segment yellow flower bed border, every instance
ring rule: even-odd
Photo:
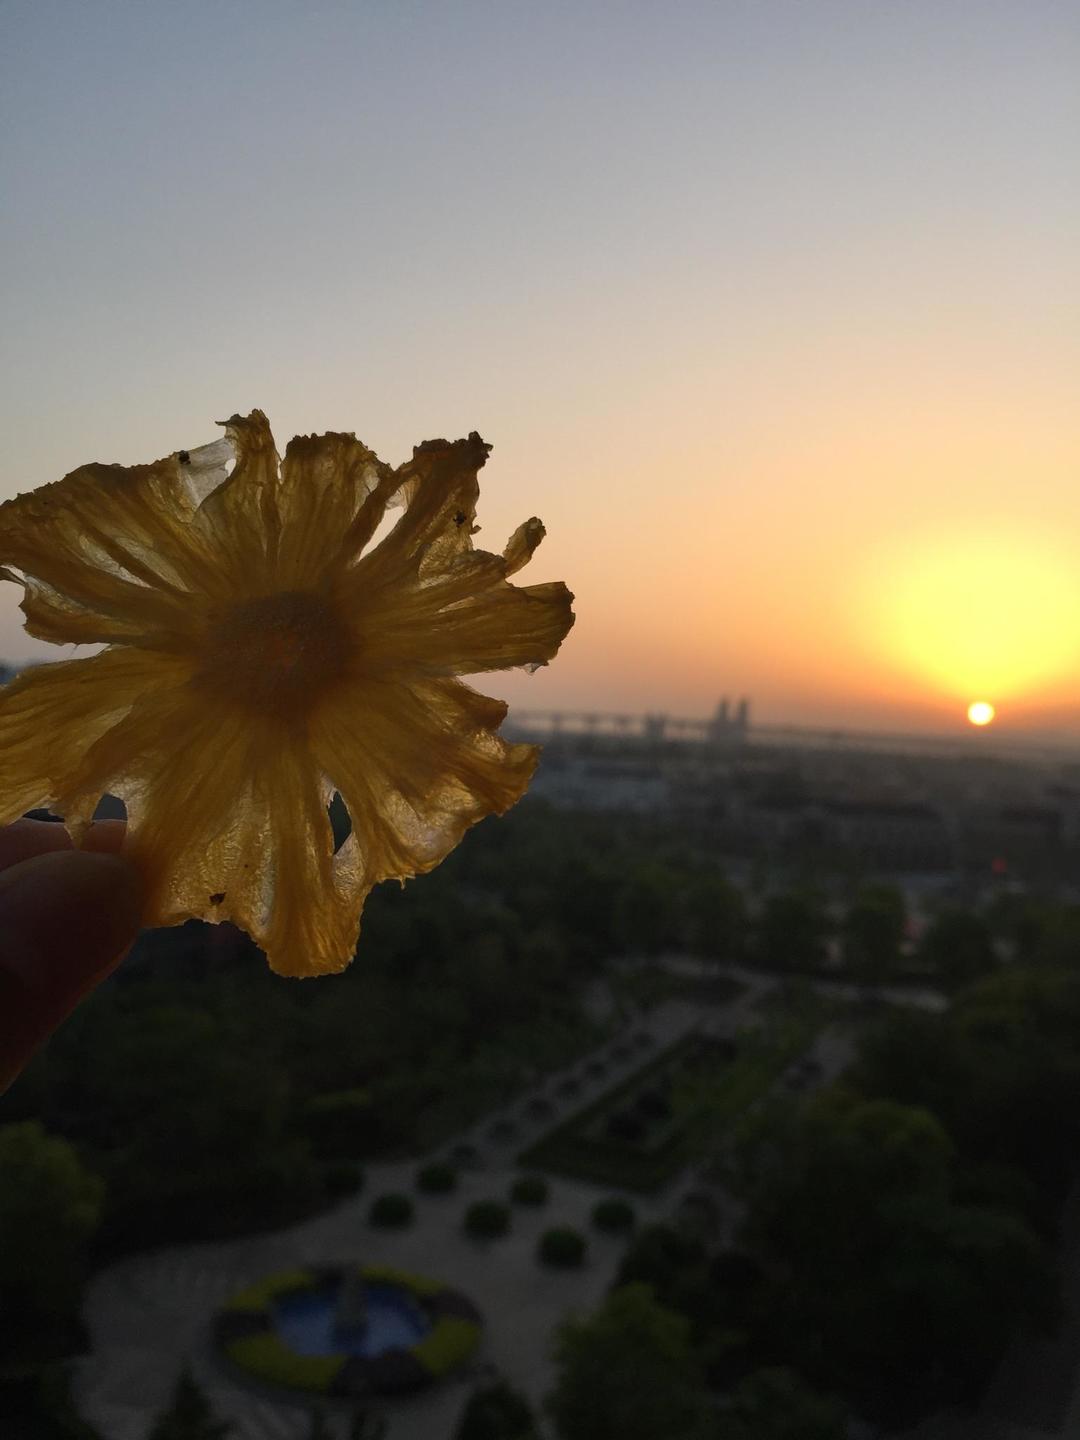
[[[275,1304],[289,1297],[340,1286],[350,1273],[350,1267],[340,1265],[300,1268],[273,1275],[237,1293],[214,1315],[213,1334],[218,1355],[232,1368],[263,1382],[308,1394],[349,1398],[414,1391],[442,1379],[470,1358],[482,1334],[482,1317],[469,1298],[433,1279],[382,1265],[362,1265],[355,1268],[365,1282],[398,1285],[413,1296],[431,1319],[432,1329],[411,1347],[390,1349],[373,1358],[355,1355],[305,1356],[290,1350],[275,1331],[273,1313]]]

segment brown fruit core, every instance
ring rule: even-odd
[[[291,717],[306,711],[343,672],[349,652],[349,636],[327,598],[296,590],[244,601],[228,609],[213,625],[195,683],[263,714]]]

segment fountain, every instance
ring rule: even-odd
[[[467,1361],[481,1337],[482,1316],[467,1297],[437,1281],[384,1266],[361,1266],[353,1262],[299,1267],[245,1288],[217,1312],[214,1325],[216,1343],[229,1365],[254,1377],[299,1392],[356,1398],[414,1390],[439,1380]]]

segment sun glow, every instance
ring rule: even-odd
[[[1019,538],[982,536],[896,548],[873,582],[880,599],[870,618],[877,628],[877,648],[942,694],[967,703],[972,693],[1013,699],[1080,670],[1080,584],[1073,569],[1053,546]],[[972,704],[967,716],[973,724],[987,724],[993,717],[993,707],[983,700]],[[975,719],[976,706],[985,719]]]
[[[970,704],[967,711],[967,718],[972,725],[982,727],[990,724],[996,716],[995,707],[987,701],[975,701]]]

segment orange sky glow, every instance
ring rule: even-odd
[[[520,520],[539,513],[550,533],[522,582],[564,577],[576,594],[577,625],[549,670],[477,680],[518,707],[710,713],[721,695],[749,695],[759,720],[863,728],[965,731],[971,700],[998,707],[992,728],[1080,730],[1080,289],[1077,278],[1080,19],[1071,5],[956,7],[764,0],[761,5],[628,6],[622,26],[609,26],[607,6],[475,7],[411,30],[400,15],[346,7],[310,21],[284,7],[255,35],[208,6],[130,15],[103,34],[55,30],[45,11],[21,10],[6,63],[13,262],[1,496],[41,484],[90,459],[137,462],[213,438],[215,418],[260,405],[283,443],[296,431],[349,428],[395,463],[420,439],[478,429],[495,447],[482,479],[479,543],[498,549]],[[44,655],[20,630],[15,586],[0,585],[0,656]],[[302,115],[281,113],[294,67],[324,75]],[[380,130],[402,92],[414,97],[396,132]],[[135,50],[160,63],[131,68]]]

